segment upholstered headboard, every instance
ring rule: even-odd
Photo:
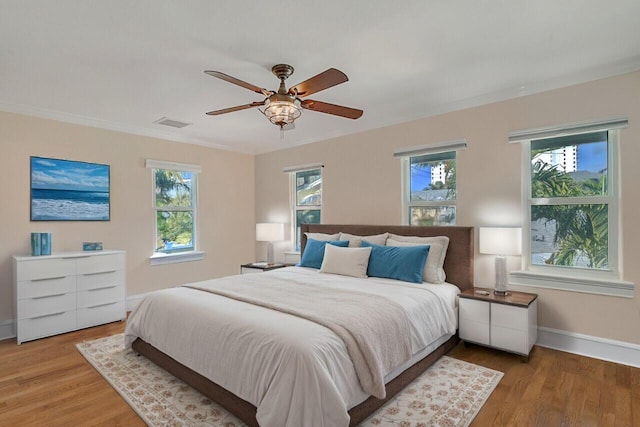
[[[456,285],[462,290],[473,288],[474,262],[474,227],[453,226],[433,227],[403,226],[366,225],[307,224],[301,224],[301,254],[306,246],[306,232],[334,234],[340,232],[363,236],[380,234],[387,232],[400,235],[428,237],[437,236],[447,236],[450,240],[444,264],[444,268],[446,275],[446,281]]]

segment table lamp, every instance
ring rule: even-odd
[[[514,256],[521,255],[522,245],[522,232],[520,227],[480,227],[479,232],[479,253],[484,254],[497,255],[495,259],[495,284],[494,295],[505,296],[509,294],[507,290],[507,275],[506,256]]]
[[[274,257],[273,242],[278,241],[284,240],[284,224],[278,223],[256,223],[256,240],[261,241],[268,242],[267,247],[267,261],[270,265],[274,263]]]

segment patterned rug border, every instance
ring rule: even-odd
[[[246,426],[241,421],[195,390],[145,358],[135,355],[132,350],[124,350],[124,334],[114,335],[76,344],[78,350],[88,362],[114,389],[148,426],[192,426],[235,427]],[[358,427],[373,426],[431,426],[435,425],[468,427],[477,415],[497,386],[504,373],[443,355],[439,360],[374,414],[361,423]],[[122,378],[112,377],[114,370],[121,371]],[[440,379],[438,385],[427,381]],[[156,385],[142,380],[156,380]],[[470,404],[464,398],[472,400]],[[448,391],[454,392],[450,397]]]
[[[128,393],[126,393],[116,384],[113,381],[107,373],[105,373],[105,368],[100,364],[96,363],[88,352],[86,347],[93,344],[111,339],[118,336],[122,336],[123,348],[124,350],[124,334],[117,334],[112,336],[86,341],[76,344],[76,348],[87,361],[109,384],[132,409],[137,415],[141,417],[147,426],[153,426],[153,424],[141,410],[137,406],[137,402],[135,402],[129,397]]]

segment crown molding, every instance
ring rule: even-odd
[[[185,143],[223,150],[252,154],[249,150],[240,150],[236,147],[221,144],[217,144],[195,138],[191,138],[168,132],[103,120],[91,117],[41,108],[22,104],[11,103],[0,101],[0,111],[8,112],[84,126],[119,132],[136,135],[162,139],[171,142]]]

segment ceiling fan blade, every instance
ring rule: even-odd
[[[348,81],[348,77],[342,72],[334,68],[331,68],[323,72],[290,88],[288,93],[302,97],[307,96],[342,83]]]
[[[249,83],[243,81],[218,71],[214,71],[206,70],[205,73],[213,77],[215,77],[248,89],[254,92],[268,96],[272,94],[272,92]]]
[[[301,100],[301,107],[305,109],[339,116],[352,119],[356,119],[360,118],[363,114],[362,110],[352,108],[323,102],[311,100]]]
[[[267,100],[260,102],[252,102],[252,103],[228,108],[212,111],[205,113],[208,115],[219,115],[223,114],[242,110],[254,107],[262,106],[265,105],[266,101]]]

